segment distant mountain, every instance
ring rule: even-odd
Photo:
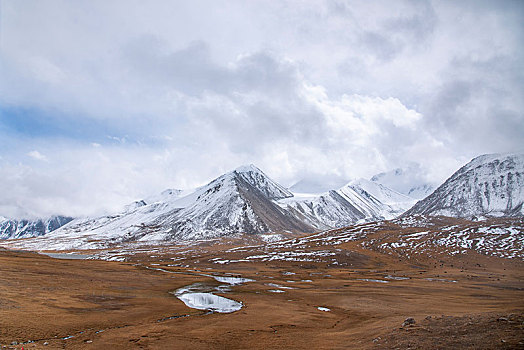
[[[160,195],[132,203],[120,214],[95,218],[77,219],[55,232],[53,236],[82,233],[82,235],[94,235],[99,238],[113,241],[150,240],[186,240],[205,239],[238,233],[252,234],[281,231],[312,232],[314,228],[282,209],[275,201],[294,196],[289,191],[269,178],[259,169],[252,165],[240,167],[215,179],[206,185],[194,190],[166,190]]]
[[[57,229],[71,221],[74,218],[61,216],[54,216],[49,218],[29,220],[30,219],[21,219],[17,220],[13,219],[8,219],[0,217],[0,239],[28,238],[31,237],[41,236]]]
[[[413,205],[416,200],[388,188],[378,183],[363,179],[350,182],[337,190],[332,190],[320,195],[311,195],[303,194],[279,201],[280,205],[293,213],[309,224],[319,229],[347,226],[356,222],[370,221],[395,218]]]
[[[241,233],[252,234],[275,232],[313,232],[318,230],[348,225],[354,223],[395,217],[414,204],[412,199],[377,183],[363,179],[351,182],[336,190],[332,190],[319,194],[294,194],[271,179],[259,169],[252,165],[240,167],[217,178],[206,185],[192,190],[167,190],[158,195],[131,203],[121,213],[93,218],[84,218],[76,219],[56,230],[38,242],[31,248],[45,247],[49,249],[85,249],[132,241],[140,241],[147,242],[209,239]]]
[[[436,187],[434,184],[427,181],[421,168],[418,164],[412,164],[405,169],[399,168],[390,171],[377,174],[372,177],[371,181],[379,183],[398,192],[418,200],[424,198],[430,194]]]
[[[269,178],[259,169],[251,165],[238,168],[232,172],[223,175],[186,197],[181,198],[180,204],[188,204],[181,208],[167,213],[154,220],[152,224],[170,228],[165,232],[167,238],[175,238],[190,239],[221,236],[241,232],[250,234],[288,230],[292,231],[311,232],[312,228],[280,208],[272,201],[294,196],[293,194]]]
[[[404,214],[440,215],[469,218],[480,216],[524,216],[524,154],[491,154],[477,157],[456,172],[429,196],[419,202]]]
[[[236,169],[232,172],[236,174],[248,183],[258,189],[266,198],[271,199],[279,199],[284,198],[293,197],[293,193],[286,189],[282,186],[278,184],[265,175],[262,171],[252,164],[246,166],[242,166]]]
[[[377,182],[363,179],[352,181],[336,189],[325,191],[319,194],[294,193],[275,182],[254,165],[246,165],[238,168],[215,179],[204,186],[190,190],[169,189],[157,195],[133,202],[125,207],[123,211],[117,214],[97,217],[76,219],[45,236],[49,238],[39,240],[32,249],[86,249],[107,246],[111,244],[138,241],[147,242],[209,239],[241,233],[256,234],[275,232],[312,232],[325,229],[342,227],[359,222],[364,222],[395,218],[413,205],[414,200]]]

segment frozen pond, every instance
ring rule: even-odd
[[[250,282],[254,281],[254,280],[246,278],[237,277],[219,276],[209,275],[205,275],[213,278],[217,281],[223,283],[227,283],[231,285],[239,285],[243,283]]]
[[[51,253],[39,252],[39,254],[45,255],[53,258],[62,259],[87,259],[91,257],[90,255],[77,254],[69,253]]]
[[[213,294],[213,292],[224,293],[230,292],[231,286],[240,285],[244,283],[255,281],[252,279],[230,276],[218,276],[196,272],[190,272],[190,274],[212,278],[221,283],[228,283],[218,286],[214,286],[204,283],[195,283],[178,289],[172,293],[188,307],[200,310],[208,310],[214,312],[225,313],[229,313],[240,310],[244,304],[237,301]],[[160,271],[168,273],[183,274],[188,274],[188,272],[176,271],[171,271],[156,267],[152,267],[146,266],[146,268]]]
[[[177,295],[175,292],[175,294],[185,305],[191,308],[202,310],[209,310],[214,312],[225,313],[229,313],[240,310],[242,307],[242,303],[220,296],[210,293],[203,293],[198,292],[194,293],[185,293]]]
[[[214,278],[217,282],[228,283],[227,285],[211,286],[204,283],[197,283],[177,289],[173,294],[184,303],[188,307],[200,310],[208,310],[221,313],[229,313],[237,311],[241,309],[243,305],[242,303],[228,298],[213,294],[213,292],[226,293],[230,291],[231,286],[253,281],[252,279],[237,277],[222,276],[204,275],[206,276]]]
[[[370,279],[364,278],[362,279],[357,279],[357,280],[369,282],[384,283],[389,283],[389,281],[374,279]]]
[[[408,280],[411,278],[407,277],[397,276],[388,275],[384,277],[385,279],[396,280]]]

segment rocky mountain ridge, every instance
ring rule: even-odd
[[[481,217],[520,216],[524,215],[524,154],[493,154],[476,157],[456,172],[430,195],[417,203],[403,215],[437,215],[468,218]]]
[[[206,185],[193,190],[184,191],[171,189],[165,191],[158,195],[131,203],[121,213],[99,217],[75,219],[54,232],[48,237],[88,237],[92,240],[113,242],[136,241],[167,241],[209,239],[238,233],[255,234],[281,232],[310,232],[342,226],[357,222],[373,221],[393,217],[404,211],[414,203],[412,199],[378,184],[363,179],[351,182],[341,188],[318,195],[294,194],[271,179],[259,169],[252,165],[240,167],[217,178]]]
[[[26,238],[40,236],[50,233],[73,220],[71,217],[59,216],[53,216],[48,218],[30,219],[9,219],[0,217],[0,239],[21,238]]]
[[[30,224],[24,221],[7,224],[7,220],[0,222],[0,239],[47,235],[51,238],[61,236],[66,243],[75,237],[87,240],[113,243],[137,241],[148,242],[210,239],[242,233],[249,234],[276,233],[304,233],[342,227],[354,224],[394,218],[400,215],[439,215],[469,218],[487,216],[522,216],[524,197],[524,155],[487,155],[476,158],[460,169],[433,193],[413,206],[415,200],[380,183],[391,176],[398,184],[405,185],[402,171],[375,177],[371,181],[363,179],[354,180],[339,188],[320,193],[294,193],[272,180],[258,168],[252,165],[242,166],[213,180],[206,185],[192,190],[168,189],[157,195],[130,203],[121,213],[97,217],[59,220]]]

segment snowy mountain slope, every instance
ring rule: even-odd
[[[193,190],[184,191],[176,190],[165,190],[161,195],[135,202],[125,208],[123,212],[115,215],[90,218],[77,219],[50,235],[50,239],[68,236],[81,237],[83,241],[104,241],[109,242],[169,240],[187,240],[204,239],[239,233],[261,233],[287,230],[292,231],[309,232],[313,231],[313,227],[301,221],[274,203],[272,199],[281,199],[293,196],[290,192],[269,178],[260,170],[251,164],[236,169],[217,178],[206,185]],[[60,246],[68,246],[65,241]]]
[[[233,171],[240,177],[248,183],[255,187],[268,199],[280,199],[284,198],[293,197],[293,194],[282,186],[273,181],[258,168],[252,164],[248,165],[239,167]]]
[[[392,205],[400,205],[401,207],[410,206],[415,203],[414,202],[413,198],[398,192],[379,183],[374,182],[364,179],[359,179],[351,182],[342,188],[350,187],[356,191],[358,191],[362,194],[368,193],[383,204]]]
[[[301,194],[294,197],[278,201],[281,206],[295,213],[299,213],[305,221],[319,229],[332,228],[346,226],[356,222],[389,219],[399,215],[412,206],[415,201],[411,198],[388,188],[378,183],[362,179],[351,182],[337,190],[333,190],[320,195],[313,195]]]
[[[36,244],[47,249],[81,249],[96,248],[116,243],[139,241],[143,242],[211,239],[217,237],[241,233],[254,234],[289,231],[294,232],[306,232],[344,226],[357,222],[369,221],[392,218],[406,210],[412,203],[412,199],[375,182],[362,179],[348,183],[337,190],[332,190],[319,195],[294,194],[269,178],[259,169],[252,165],[240,167],[217,178],[203,186],[192,190],[167,190],[158,195],[131,203],[121,213],[93,218],[80,218],[72,221],[50,234]]]
[[[199,190],[195,201],[179,211],[160,216],[151,224],[170,228],[164,232],[167,238],[192,239],[197,232],[199,237],[213,237],[242,232],[250,234],[287,230],[296,231],[312,231],[311,227],[298,220],[275,204],[271,199],[279,199],[288,197],[293,195],[266,176],[258,169],[250,166],[252,168],[243,168],[223,175]]]
[[[419,200],[429,195],[435,188],[435,184],[428,182],[425,177],[422,168],[417,164],[412,164],[405,169],[399,168],[390,171],[377,174],[372,177],[371,181],[382,184],[383,185],[398,192]]]
[[[429,196],[419,202],[404,214],[441,215],[456,217],[496,216],[524,216],[524,154],[491,154],[477,157],[456,172]]]
[[[138,201],[138,203],[143,202],[147,204],[150,204],[158,202],[171,202],[176,200],[185,195],[195,190],[190,190],[189,192],[178,189],[167,189],[163,191],[160,194],[151,196],[141,201]]]
[[[399,215],[411,207],[415,201],[411,198],[388,188],[382,185],[364,179],[360,179],[351,182],[338,191],[358,205],[361,211],[368,217],[376,219],[389,219]]]
[[[320,195],[312,196],[305,194],[300,194],[293,198],[279,201],[280,205],[301,220],[318,229],[327,229],[335,227],[341,227],[366,219],[366,216],[356,207],[339,193],[335,189]]]
[[[74,219],[69,217],[59,216],[54,216],[49,218],[43,219],[27,220],[29,219],[12,220],[0,217],[0,239],[6,239],[25,238],[41,236],[59,228]]]

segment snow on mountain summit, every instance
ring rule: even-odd
[[[255,234],[274,232],[312,232],[316,230],[340,227],[357,222],[392,218],[406,210],[412,203],[410,198],[377,183],[363,179],[350,182],[336,190],[332,190],[319,194],[295,194],[274,181],[256,166],[249,164],[237,168],[220,176],[203,186],[190,190],[168,189],[157,195],[133,202],[125,207],[121,213],[93,218],[82,218],[76,219],[50,234],[45,246],[50,249],[69,249],[95,247],[127,241],[142,241],[146,242],[159,241],[207,239],[240,233]]]
[[[375,182],[364,179],[357,179],[340,188],[337,192],[348,198],[354,203],[358,203],[358,206],[363,213],[365,213],[367,218],[372,218],[377,220],[382,219],[391,219],[402,213],[412,206],[415,201],[411,198]]]
[[[258,173],[263,173],[260,169],[253,164],[244,164],[234,169],[235,172],[240,173],[247,173],[251,172]]]
[[[124,211],[118,214],[92,218],[83,218],[75,220],[49,235],[51,241],[48,246],[54,249],[72,249],[76,247],[82,247],[127,241],[190,240],[211,238],[240,233],[255,234],[287,230],[298,232],[313,232],[313,227],[296,218],[276,204],[274,200],[291,197],[293,194],[272,180],[259,169],[252,165],[238,168],[222,175],[205,185],[193,190],[167,190],[158,195],[135,202],[127,206]],[[74,236],[79,238],[75,240],[67,239]]]
[[[414,204],[413,199],[377,183],[364,179],[358,179],[348,183],[337,190],[331,190],[319,195],[313,194],[298,194],[294,197],[285,199],[279,201],[281,206],[293,211],[311,225],[320,229],[346,226],[357,222],[390,219],[402,213]]]
[[[423,171],[419,164],[412,164],[405,168],[406,169],[400,168],[394,169],[388,172],[384,172],[374,175],[370,180],[374,182],[379,183],[391,189],[415,199],[422,199],[431,193],[434,189],[435,185],[427,180]]]
[[[168,236],[190,238],[197,232],[200,236],[210,237],[235,233],[259,233],[270,232],[288,229],[298,231],[302,230],[311,231],[311,227],[304,224],[281,209],[272,200],[292,196],[292,194],[276,183],[253,165],[248,168],[243,167],[241,171],[237,170],[223,175],[198,190],[196,198],[193,202],[165,220],[162,224],[168,223],[171,228]]]
[[[133,202],[120,213],[92,218],[79,218],[67,223],[59,222],[61,227],[52,225],[53,231],[45,229],[46,236],[38,239],[32,249],[86,249],[107,246],[114,243],[133,241],[147,242],[207,239],[240,233],[255,234],[290,231],[295,232],[305,232],[342,227],[356,223],[395,218],[403,213],[458,216],[465,217],[483,215],[524,215],[524,154],[512,155],[487,155],[476,158],[459,170],[432,194],[407,211],[413,205],[414,199],[385,185],[385,179],[392,177],[399,186],[404,184],[404,171],[374,177],[370,180],[362,179],[353,180],[338,188],[319,193],[293,193],[270,178],[258,168],[252,164],[239,167],[216,178],[205,185],[191,190],[168,189],[157,195]],[[0,219],[0,226],[8,233],[1,238],[26,237],[20,227],[32,227],[29,223],[15,224]],[[39,228],[47,224],[35,223]],[[412,188],[406,185],[403,190]]]
[[[414,203],[413,198],[398,192],[383,185],[379,183],[368,180],[362,178],[350,182],[348,185],[354,188],[359,188],[374,196],[378,200],[385,204],[392,204],[408,202],[409,203]]]
[[[293,197],[293,194],[282,186],[272,180],[258,168],[252,164],[240,166],[233,171],[238,174],[245,180],[258,189],[269,199],[279,199],[284,198]]]
[[[495,216],[524,216],[524,154],[490,154],[477,157],[465,165],[456,172],[429,196],[415,205],[406,214],[440,215],[460,217]]]

